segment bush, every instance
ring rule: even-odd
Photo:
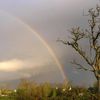
[[[15,96],[16,100],[97,100],[97,98],[96,94],[91,93],[89,90],[83,87],[72,87],[69,91],[69,88],[68,87],[64,87],[64,85],[63,84],[58,86],[52,85],[48,83],[41,84],[39,85],[35,83],[29,82],[24,80],[24,81],[21,82],[18,88]]]

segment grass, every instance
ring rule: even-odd
[[[15,100],[8,97],[0,97],[0,100]]]

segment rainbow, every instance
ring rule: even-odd
[[[24,22],[19,18],[15,16],[14,16],[11,14],[5,11],[3,11],[1,10],[0,12],[8,16],[13,18],[17,21],[24,26],[38,38],[46,48],[54,60],[58,67],[60,71],[64,81],[68,81],[67,80],[66,76],[63,70],[63,66],[62,66],[54,52],[48,43],[44,40],[42,36],[39,36],[41,35],[37,32],[27,24]]]

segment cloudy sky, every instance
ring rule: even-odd
[[[87,18],[82,16],[83,12],[83,10],[87,12],[89,8],[94,7],[100,1],[98,0],[0,0],[0,81],[18,79],[24,77],[35,77],[35,80],[42,81],[50,81],[59,82],[63,81],[63,77],[61,69],[57,63],[56,60],[60,63],[63,67],[64,72],[68,80],[73,83],[83,85],[90,85],[94,80],[95,79],[92,74],[85,72],[75,70],[70,63],[71,59],[75,57],[75,58],[79,59],[75,53],[72,49],[61,44],[56,42],[57,38],[69,39],[68,38],[69,34],[67,30],[76,25],[81,25],[79,26],[85,27],[87,24]],[[38,34],[37,36],[34,31],[34,29]]]

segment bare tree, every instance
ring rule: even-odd
[[[96,78],[97,79],[98,93],[100,93],[100,6],[99,8],[98,4],[94,10],[93,8],[88,10],[88,14],[87,15],[85,15],[89,17],[88,24],[89,27],[86,29],[81,29],[80,27],[72,28],[70,32],[71,34],[71,40],[64,40],[58,39],[58,41],[59,41],[66,45],[71,46],[81,57],[82,55],[82,57],[89,67],[87,67],[85,66],[80,63],[79,63],[75,60],[72,61],[72,64],[74,64],[79,67],[76,68],[83,70],[92,72]],[[80,41],[85,41],[83,40],[88,41],[89,50],[88,54],[87,52],[84,48],[84,47],[81,46]]]

